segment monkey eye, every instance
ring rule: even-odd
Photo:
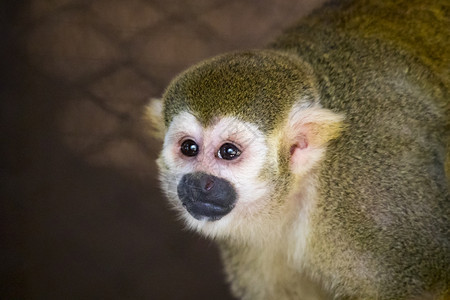
[[[181,149],[181,151],[185,156],[192,157],[197,155],[199,151],[199,147],[193,140],[189,139],[186,139],[181,145],[180,151]]]
[[[230,143],[225,143],[219,149],[217,154],[219,158],[227,160],[232,160],[237,158],[241,153],[241,151],[234,145]]]

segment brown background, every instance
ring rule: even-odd
[[[150,97],[159,97],[170,79],[181,70],[200,60],[225,51],[262,47],[287,26],[319,4],[323,0],[227,0],[197,0],[187,1],[165,0],[18,0],[1,2],[1,141],[0,264],[1,270],[0,299],[230,299],[214,244],[184,230],[168,207],[159,190],[154,160],[159,150],[159,144],[148,136],[148,129],[142,119],[143,108]]]

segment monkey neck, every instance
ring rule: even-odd
[[[222,258],[235,295],[253,299],[304,299],[299,291],[312,295],[310,299],[324,299],[324,293],[319,284],[304,275],[303,271],[307,266],[307,243],[309,231],[309,215],[314,207],[316,196],[316,176],[304,176],[308,179],[297,179],[292,183],[298,187],[288,196],[283,204],[283,210],[278,218],[272,217],[269,222],[259,224],[260,228],[247,239],[230,239],[219,241]]]
[[[283,207],[276,212],[278,213],[262,219],[252,220],[251,225],[246,227],[246,230],[241,230],[237,235],[226,240],[227,244],[234,248],[253,249],[260,251],[274,253],[287,260],[301,261],[307,247],[307,239],[309,232],[309,222],[311,211],[314,209],[317,196],[317,177],[314,170],[300,178],[291,178],[289,186],[284,188],[291,191],[288,195],[285,194],[276,199],[270,199]]]

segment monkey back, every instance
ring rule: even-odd
[[[347,129],[340,138],[329,145],[326,158],[320,166],[321,197],[313,219],[315,231],[312,236],[321,238],[312,240],[312,260],[324,277],[333,280],[333,274],[348,274],[346,279],[336,284],[336,290],[343,289],[342,293],[368,294],[372,289],[374,298],[379,285],[385,287],[384,299],[401,299],[401,295],[419,293],[420,289],[448,289],[450,282],[450,203],[448,187],[449,178],[444,169],[445,160],[450,158],[450,100],[449,96],[450,70],[450,3],[446,1],[369,1],[333,1],[289,30],[270,46],[275,49],[294,52],[311,65],[317,78],[320,94],[320,103],[325,107],[346,114]],[[356,278],[347,270],[370,268],[377,270],[377,275],[363,272]],[[416,291],[406,291],[414,281],[421,282]],[[364,260],[355,259],[355,252],[365,256]]]

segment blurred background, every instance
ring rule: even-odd
[[[228,51],[263,47],[285,28],[320,4],[324,0],[188,0],[2,0],[0,6],[1,37],[0,44],[1,149],[0,162],[1,195],[0,206],[0,299],[232,299],[228,291],[217,250],[213,243],[185,230],[168,207],[159,190],[155,162],[160,145],[148,135],[148,127],[143,120],[143,109],[151,97],[159,97],[170,80],[181,70],[205,58]]]

